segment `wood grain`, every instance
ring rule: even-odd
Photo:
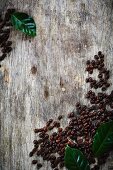
[[[0,156],[0,170],[36,170],[35,166],[31,166],[31,160],[28,155],[33,147],[32,141],[36,138],[32,130],[37,127],[42,127],[49,118],[56,118],[60,113],[65,115],[69,112],[75,110],[75,103],[79,101],[84,104],[90,104],[85,100],[84,95],[88,89],[88,85],[85,84],[85,79],[87,75],[85,72],[85,63],[87,59],[91,59],[100,49],[104,53],[106,57],[105,63],[108,68],[111,69],[111,77],[110,81],[112,82],[113,78],[113,72],[112,68],[113,64],[113,7],[112,0],[97,0],[93,1],[87,0],[33,0],[10,0],[7,4],[6,8],[11,7],[15,7],[17,10],[29,13],[35,19],[37,26],[37,34],[36,38],[32,39],[26,37],[18,31],[12,30],[11,39],[13,40],[14,48],[10,56],[7,57],[2,63],[2,67],[0,71],[0,147],[1,151]],[[112,153],[107,164],[100,169],[107,170],[113,163]],[[45,162],[43,170],[51,170],[49,163]],[[61,126],[63,126],[67,123],[66,118]],[[113,88],[112,86],[108,92]]]

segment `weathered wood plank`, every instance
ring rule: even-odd
[[[80,100],[83,104],[87,103],[84,97],[84,93],[87,92],[88,87],[85,83],[86,74],[85,72],[85,63],[87,59],[91,59],[99,50],[102,50],[106,57],[106,64],[108,68],[112,69],[113,63],[112,55],[113,53],[113,15],[112,0],[97,0],[93,1],[87,0],[58,0],[54,1],[48,0],[20,0],[11,0],[7,3],[7,7],[14,7],[19,10],[29,13],[34,16],[37,26],[37,37],[30,40],[17,31],[12,30],[12,39],[14,43],[14,49],[10,56],[3,61],[3,65],[0,72],[0,128],[1,126],[0,135],[0,146],[1,150],[0,159],[0,170],[32,170],[36,168],[31,166],[31,159],[27,156],[33,147],[32,142],[35,137],[33,131],[34,128],[43,126],[47,119],[51,118],[55,118],[61,113],[65,115],[69,112],[75,109],[75,103]],[[108,163],[101,169],[107,170],[113,159],[110,158]],[[49,163],[45,163],[43,170],[50,170]],[[111,74],[111,83],[113,79],[113,74]],[[67,121],[65,120],[62,125],[63,127]],[[33,72],[33,67],[38,68]]]

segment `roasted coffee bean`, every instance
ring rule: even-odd
[[[80,103],[76,103],[76,106],[77,108],[80,107]]]
[[[45,134],[45,132],[41,132],[40,134],[39,132],[39,137],[42,138],[44,138]]]
[[[100,68],[104,67],[104,63],[101,63],[100,66]]]
[[[1,52],[6,53],[10,53],[12,51],[12,47],[7,47],[1,50],[3,51]]]
[[[104,59],[104,55],[102,53],[100,56],[101,59]]]
[[[110,109],[111,107],[113,110],[113,103],[111,103],[110,105]]]
[[[86,83],[90,82],[89,81],[89,78],[86,78]]]
[[[37,160],[32,160],[32,164],[37,164]]]
[[[36,154],[38,155],[36,156],[40,156],[42,152],[40,151],[42,150],[38,150]]]
[[[100,62],[101,64],[104,63],[104,58],[100,58]]]
[[[39,139],[37,142],[37,144],[41,144],[43,141],[43,139]]]
[[[1,47],[2,47],[6,46],[4,47],[8,46],[7,47],[12,45],[12,42],[10,41],[5,42],[7,41],[3,41],[1,45]]]
[[[39,128],[41,129],[34,129],[34,132],[37,133],[44,131],[43,130],[43,128]]]
[[[96,165],[94,166],[95,170],[99,170],[100,169],[99,165]]]
[[[46,141],[49,137],[49,135],[47,134],[45,134],[44,138]]]
[[[49,125],[48,130],[52,130],[54,127],[55,126],[50,126]]]
[[[94,58],[96,60],[100,59],[99,58],[98,55],[95,55]]]
[[[61,115],[60,115],[58,116],[58,120],[60,120],[64,117]]]
[[[38,162],[37,167],[39,170],[42,166],[42,164],[40,163],[39,164]]]
[[[53,124],[53,126],[59,128],[60,126],[60,122],[54,121]]]
[[[93,74],[93,70],[91,70],[90,69],[89,74]]]
[[[110,83],[106,83],[105,86],[106,88],[110,87]]]
[[[50,126],[50,125],[53,121],[53,119],[49,119],[49,121],[47,121],[46,125],[47,127]]]
[[[36,153],[37,149],[38,148],[34,148],[29,154],[29,157],[31,157]]]
[[[15,12],[15,9],[8,9],[6,13],[4,18],[4,22],[6,22],[10,20],[11,16],[11,14]]]
[[[103,76],[101,72],[98,76],[98,78],[102,78]]]
[[[85,71],[89,71],[88,72],[90,71],[90,67],[87,66]]]
[[[62,132],[64,130],[62,128],[58,128],[58,132]]]
[[[106,91],[108,89],[106,87],[102,87],[102,91]]]
[[[32,151],[29,153],[29,157],[32,157],[33,156],[33,152]]]
[[[4,60],[6,57],[7,56],[5,52],[4,55],[3,53],[1,57],[0,55],[0,61]]]
[[[38,141],[36,140],[33,141],[34,144],[38,144]]]
[[[49,121],[47,122],[52,123],[53,121],[53,119],[49,119]]]
[[[68,118],[70,118],[74,117],[74,113],[72,112],[68,114]]]
[[[0,38],[2,41],[0,44],[2,44],[8,40],[9,38],[9,34],[2,34],[4,35],[0,36]],[[5,46],[4,47],[5,49]]]
[[[102,53],[100,50],[98,53],[99,57],[103,54]]]
[[[90,161],[92,164],[96,164],[94,163],[96,162],[94,157],[92,157],[89,159],[89,163]]]
[[[55,168],[56,166],[56,164],[54,163],[50,165],[52,166],[50,167]]]
[[[56,160],[56,156],[52,155],[50,155],[49,159],[50,157],[50,160]]]
[[[62,168],[64,167],[64,161],[62,161],[61,163],[60,161],[59,167]]]
[[[7,35],[8,34],[9,36],[10,32],[10,29],[5,29],[4,31],[3,29],[3,34]]]
[[[90,64],[90,60],[87,60],[86,64],[89,65]]]
[[[90,83],[90,88],[93,88],[94,86],[94,84],[92,83]]]
[[[96,62],[94,61],[96,60],[92,60],[91,63],[93,66],[94,66]]]

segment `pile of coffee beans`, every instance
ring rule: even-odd
[[[90,61],[89,59],[86,64],[87,65],[86,70],[89,74],[89,75],[93,73],[94,69],[97,69],[99,73],[98,74],[98,81],[96,80],[91,77],[86,78],[86,83],[90,83],[90,85],[91,89],[87,92],[86,97],[90,102],[90,106],[82,105],[80,103],[76,103],[76,112],[72,112],[67,115],[69,122],[65,128],[61,128],[61,120],[63,119],[63,115],[59,116],[55,122],[53,119],[48,120],[48,121],[44,127],[39,129],[34,129],[34,132],[38,134],[39,138],[38,140],[34,140],[33,143],[34,143],[34,147],[32,151],[30,152],[29,156],[31,157],[34,155],[40,156],[45,160],[50,161],[52,169],[57,170],[61,169],[64,165],[64,160],[65,148],[67,144],[71,147],[80,149],[85,155],[89,161],[90,165],[94,166],[90,169],[93,170],[99,170],[100,165],[101,165],[105,162],[108,155],[108,154],[103,155],[103,156],[100,160],[100,158],[97,160],[95,159],[91,150],[93,139],[96,130],[100,125],[101,123],[106,122],[110,120],[113,120],[113,90],[109,95],[105,92],[110,85],[108,81],[110,74],[109,69],[105,68],[104,61],[104,56],[100,50],[98,53],[99,54],[94,56],[94,60]],[[42,168],[42,164],[38,161],[33,159],[32,164],[36,164],[38,169]],[[100,92],[95,91],[97,92],[92,91],[92,89],[96,89],[99,88]]]
[[[0,58],[0,62],[4,60],[7,56],[7,54],[9,54],[12,50],[12,46],[11,48],[12,43],[13,42],[9,40],[10,36],[11,29],[12,27],[11,21],[10,17],[11,19],[11,15],[14,11],[15,13],[15,9],[7,9],[7,10],[4,17],[3,18],[0,14],[0,45],[1,51]],[[1,63],[0,65],[1,67]]]

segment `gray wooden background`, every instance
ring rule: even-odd
[[[4,10],[9,7],[13,7],[20,11],[26,12],[35,18],[37,26],[37,36],[33,39],[28,38],[18,31],[12,30],[11,38],[13,42],[13,50],[10,56],[7,57],[2,63],[2,67],[0,70],[0,147],[1,151],[0,156],[0,170],[36,170],[36,167],[31,165],[31,158],[28,157],[29,153],[33,147],[32,141],[37,138],[34,134],[33,129],[37,127],[42,127],[49,118],[55,118],[60,114],[67,115],[67,113],[75,109],[75,102],[80,101],[88,104],[83,95],[88,91],[88,85],[85,84],[85,79],[87,75],[85,72],[85,63],[87,59],[91,59],[100,49],[106,55],[105,63],[107,67],[111,69],[111,78],[110,82],[112,83],[113,77],[113,68],[112,70],[113,62],[113,0],[34,0],[11,0],[6,3],[4,9],[1,3],[0,9]],[[113,165],[113,156],[108,158],[108,163],[102,167],[102,170],[108,170],[108,166]],[[51,170],[49,163],[45,162],[44,165],[43,170]],[[66,123],[66,119],[62,123],[62,127]]]

